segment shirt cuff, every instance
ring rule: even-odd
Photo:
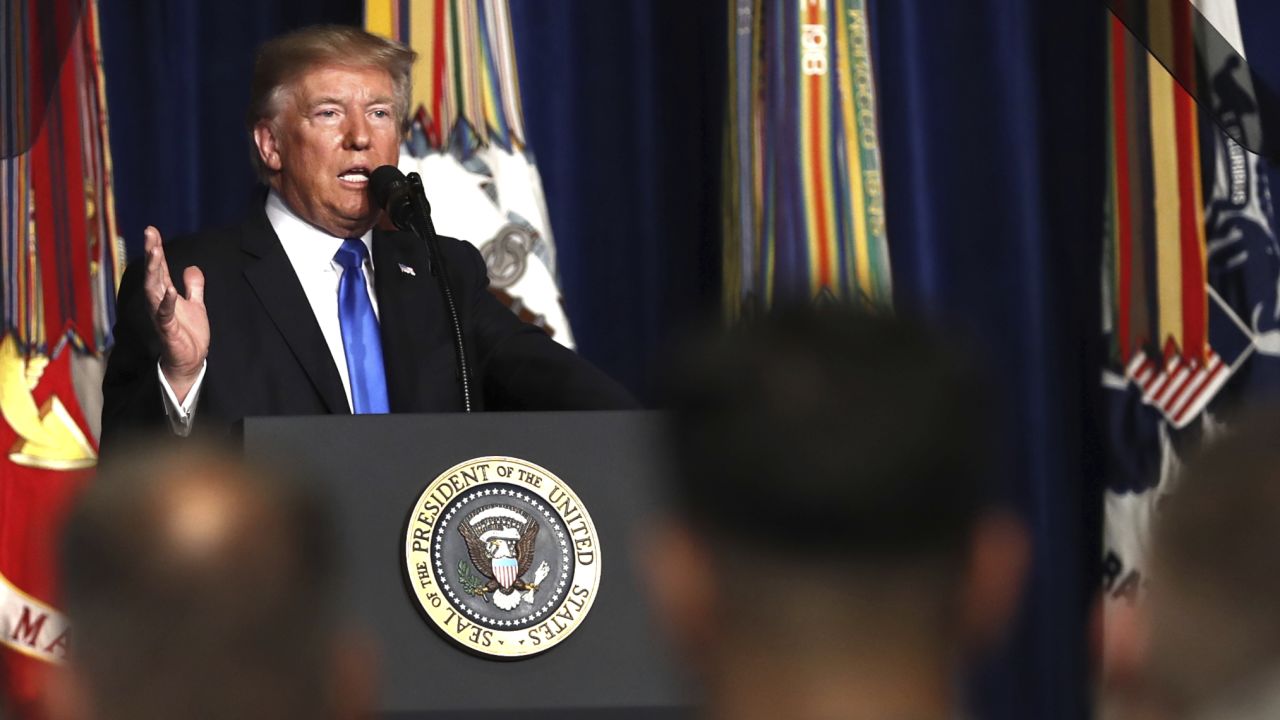
[[[157,370],[162,398],[172,431],[176,435],[180,437],[187,437],[190,433],[193,425],[195,409],[207,368],[207,360],[205,359],[195,380],[184,401],[180,403],[157,361]]]

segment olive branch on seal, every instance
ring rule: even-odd
[[[458,566],[458,581],[465,591],[469,594],[474,594],[477,589],[483,586],[478,576],[472,572],[469,562],[465,559],[459,561]]]

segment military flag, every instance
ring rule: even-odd
[[[724,306],[731,318],[749,309],[767,307],[780,297],[831,298],[884,307],[891,305],[892,293],[881,178],[873,65],[865,0],[730,0],[729,100],[725,160]]]
[[[123,248],[116,232],[96,2],[91,1],[0,0],[0,249],[0,486],[0,671],[4,693],[22,717],[35,716],[44,668],[64,657],[68,644],[66,620],[59,612],[54,577],[54,544],[60,516],[95,464],[102,354],[110,344],[114,294],[122,270]]]
[[[1103,331],[1109,343],[1109,357],[1102,372],[1107,456],[1104,529],[1104,586],[1108,612],[1139,597],[1146,582],[1149,529],[1163,495],[1176,491],[1183,459],[1192,448],[1222,430],[1239,400],[1280,389],[1280,251],[1265,162],[1232,138],[1246,138],[1257,125],[1257,103],[1239,102],[1253,94],[1235,0],[1154,0],[1143,5],[1117,4],[1108,18],[1108,95],[1110,191],[1102,277]],[[1222,38],[1220,53],[1207,36]]]
[[[411,135],[401,152],[400,170],[420,173],[439,233],[467,240],[478,246],[489,270],[491,291],[520,317],[545,329],[553,339],[572,349],[574,340],[558,287],[555,248],[540,179],[525,132],[508,0],[365,0],[365,29],[401,41],[420,53],[413,79]]]

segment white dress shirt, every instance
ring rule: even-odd
[[[298,278],[331,353],[350,406],[352,401],[351,388],[339,318],[338,293],[343,267],[333,259],[345,239],[332,236],[308,223],[291,210],[274,190],[268,194],[265,210],[269,221],[279,239]],[[164,403],[173,431],[180,436],[188,436],[193,425],[196,405],[207,367],[207,360],[185,400],[181,404],[157,364]],[[372,229],[361,237],[369,252],[363,268],[366,284],[375,315],[379,313],[374,281],[372,258]]]

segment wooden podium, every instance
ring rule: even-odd
[[[687,688],[666,645],[666,634],[652,615],[638,569],[645,548],[644,534],[660,508],[659,416],[643,412],[585,412],[577,413],[508,413],[250,418],[243,421],[246,457],[301,462],[322,484],[335,511],[341,545],[343,599],[349,612],[373,633],[380,646],[380,708],[384,718],[586,718],[669,718],[690,716]],[[546,653],[519,660],[493,660],[472,655],[448,642],[423,615],[409,588],[404,561],[405,531],[420,494],[440,473],[467,459],[493,455],[517,457],[548,469],[575,491],[596,523],[602,555],[598,593],[590,612],[573,635]]]

